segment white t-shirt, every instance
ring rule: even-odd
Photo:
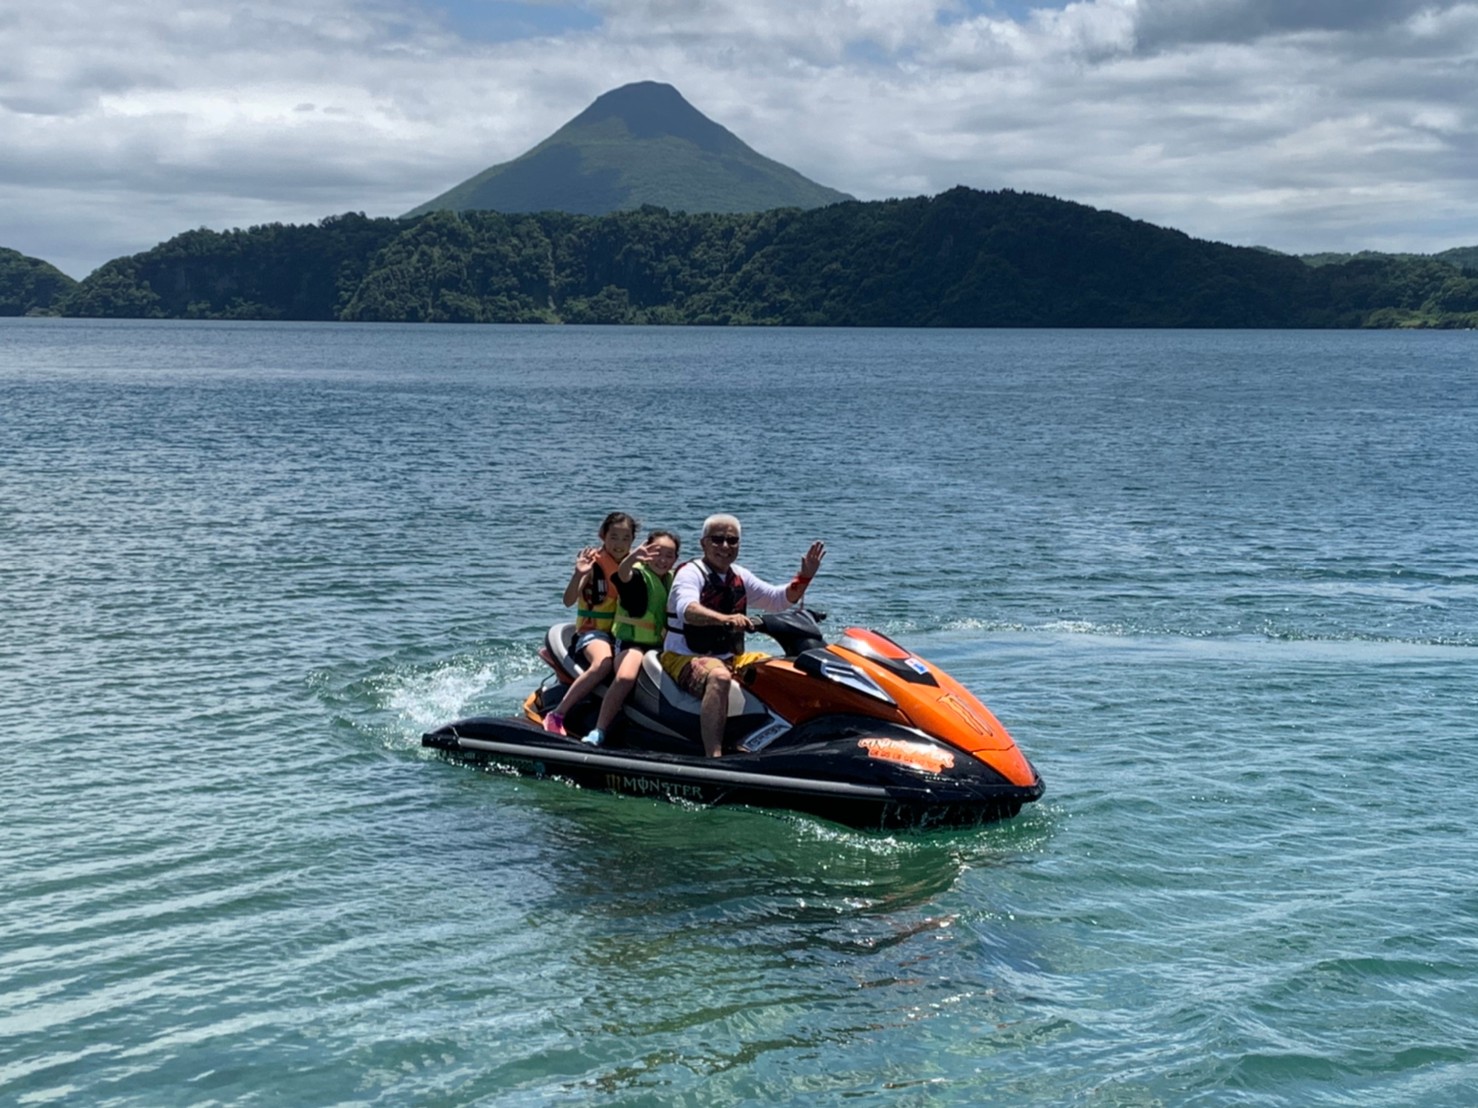
[[[689,605],[700,601],[701,590],[708,572],[701,558],[686,563],[677,569],[669,595],[667,609],[670,617],[669,621],[685,627],[684,613]],[[792,605],[785,595],[788,586],[776,586],[760,579],[736,563],[732,569],[745,585],[747,609],[776,612],[788,609]],[[668,629],[663,645],[666,651],[690,655],[698,653],[689,647],[683,634]],[[714,656],[726,659],[733,656],[732,652]]]

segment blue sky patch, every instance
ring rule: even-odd
[[[945,26],[980,16],[986,16],[998,19],[1008,18],[1016,22],[1024,22],[1032,11],[1041,9],[1060,10],[1068,6],[1069,0],[958,0],[953,10],[940,11],[937,21]]]

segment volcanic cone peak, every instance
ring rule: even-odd
[[[560,211],[594,215],[651,204],[681,212],[749,212],[781,207],[813,208],[851,198],[757,153],[735,135],[697,110],[671,85],[644,80],[602,94],[581,113],[519,158],[489,168],[406,214],[413,216],[437,210]]]

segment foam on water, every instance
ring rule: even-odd
[[[511,697],[517,704],[528,689],[514,684],[520,680],[532,687],[531,678],[543,664],[529,651],[490,660],[480,657],[467,657],[456,659],[426,671],[395,672],[371,679],[369,683],[372,692],[386,709],[396,713],[416,734],[456,718],[506,709]]]
[[[335,709],[345,723],[396,749],[420,746],[421,734],[453,720],[482,714],[511,714],[548,671],[532,644],[497,643],[434,661],[377,660],[356,669],[316,670],[309,676],[309,688],[328,706]]]

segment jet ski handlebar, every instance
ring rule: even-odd
[[[765,613],[751,617],[751,629],[769,635],[779,643],[787,657],[796,656],[808,650],[824,647],[826,643],[818,624],[826,618],[826,613],[802,608],[796,608],[776,613]]]

